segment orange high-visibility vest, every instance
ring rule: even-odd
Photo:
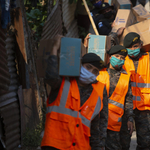
[[[107,71],[105,70],[108,68],[103,68],[103,70],[99,71],[99,74],[96,79],[98,80],[96,81],[99,81],[105,85],[106,87],[107,93],[107,97],[109,97],[109,75]]]
[[[95,116],[99,114],[103,107],[103,94],[104,84],[100,83],[92,84],[93,88],[93,90],[90,96],[86,102],[80,108],[80,95],[77,83],[75,79],[70,79],[70,81],[63,79],[58,95],[54,102],[50,104],[49,105],[47,101],[47,110],[45,127],[44,136],[42,140],[41,146],[49,146],[54,147],[58,149],[65,150],[90,150],[91,148],[89,143],[90,131],[91,122],[95,117]]]
[[[124,67],[125,70],[131,74],[130,79],[131,77],[131,85],[133,97],[133,109],[137,108],[139,110],[150,110],[150,72],[149,57],[149,53],[146,54],[148,55],[143,55],[139,60],[138,65],[137,72],[135,72],[135,69],[133,61],[127,56],[125,60]]]
[[[124,109],[125,97],[127,93],[129,84],[129,80],[130,76],[127,74],[125,74],[121,73],[119,80],[114,91],[110,97],[109,96],[108,103],[108,111],[109,109],[108,118],[108,125],[107,129],[114,131],[120,131],[121,125],[122,124],[121,119],[124,112]],[[99,76],[98,75],[97,80],[105,84],[106,86],[107,92],[108,97],[109,95],[109,90],[110,86],[109,75],[107,71],[100,71]]]

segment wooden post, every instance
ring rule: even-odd
[[[93,28],[95,32],[96,35],[100,35],[99,34],[96,27],[93,19],[90,13],[90,11],[87,4],[85,0],[83,0],[84,5],[88,14],[90,20]]]

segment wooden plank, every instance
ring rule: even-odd
[[[26,63],[27,63],[27,57],[25,45],[24,31],[23,27],[23,23],[21,10],[20,8],[16,8],[14,12],[14,25],[16,33],[16,39],[20,50]]]

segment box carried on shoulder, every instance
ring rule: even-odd
[[[142,39],[143,45],[142,49],[145,51],[150,51],[150,21],[149,19],[144,21],[143,21],[128,27],[125,29],[123,34],[120,39],[120,44],[123,45],[123,41],[125,36],[129,33],[131,32],[135,32],[139,34],[140,36],[141,41]]]
[[[107,64],[109,60],[108,59],[107,50],[108,52],[111,47],[111,41],[110,37],[101,35],[90,35],[90,37],[88,47],[88,53],[93,52],[91,53],[96,53],[97,55],[101,57],[101,59],[105,62],[103,63]]]
[[[118,10],[114,23],[114,27],[112,28],[112,32],[116,32],[120,27],[127,27],[136,23],[136,21],[137,23],[136,18],[132,11],[127,9],[118,9]]]
[[[140,4],[132,8],[133,9],[133,13],[134,13],[136,17],[138,22],[143,21],[150,18],[150,13]]]
[[[79,76],[80,72],[81,61],[82,53],[82,43],[81,39],[75,38],[62,37],[61,40],[60,54],[59,67],[59,75],[64,76]]]

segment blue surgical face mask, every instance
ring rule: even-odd
[[[82,66],[81,65],[81,69],[79,79],[82,83],[87,84],[89,84],[95,81],[96,80],[96,76],[94,74],[90,72]]]
[[[100,8],[102,4],[102,1],[100,1],[98,2],[94,4],[93,4],[96,8]]]
[[[124,63],[124,60],[119,59],[113,56],[112,56],[110,60],[110,62],[114,69],[115,68],[116,69],[121,68]]]
[[[140,52],[140,48],[135,49],[133,50],[126,48],[128,52],[128,54],[130,57],[134,57],[138,56]]]

